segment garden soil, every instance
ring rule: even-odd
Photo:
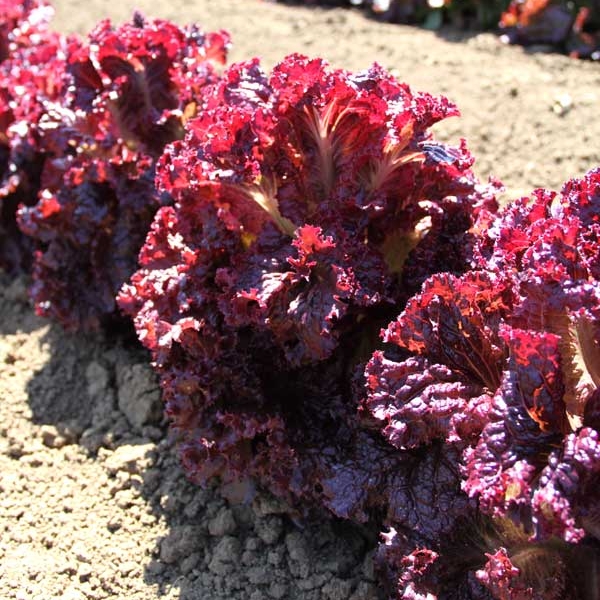
[[[292,599],[305,600],[376,600],[384,597],[376,584],[371,561],[377,533],[335,521],[307,522],[292,516],[284,505],[263,493],[248,499],[243,490],[199,489],[185,480],[160,415],[160,397],[146,354],[125,337],[71,335],[35,316],[27,300],[25,279],[10,280],[0,274],[0,599],[39,600],[127,599],[246,600]],[[85,33],[98,20],[109,15],[116,23],[128,19],[135,7],[150,16],[169,18],[183,24],[197,20],[207,29],[227,28],[233,37],[232,62],[260,55],[267,69],[292,51],[326,58],[336,67],[363,69],[375,60],[416,89],[446,95],[458,105],[463,116],[436,126],[437,139],[456,141],[464,136],[477,159],[476,170],[482,178],[497,177],[506,185],[505,199],[515,198],[540,186],[559,189],[563,181],[600,164],[600,66],[544,52],[545,48],[525,49],[504,46],[491,34],[466,35],[450,30],[435,33],[407,27],[379,23],[351,10],[291,7],[252,0],[86,0],[56,0],[55,27],[65,32]]]

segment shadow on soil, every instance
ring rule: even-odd
[[[47,346],[50,359],[34,374],[27,387],[33,422],[42,426],[42,440],[52,447],[76,442],[106,467],[111,492],[115,497],[115,517],[108,526],[117,529],[134,526],[127,519],[134,509],[167,525],[167,534],[158,538],[143,567],[143,582],[157,587],[161,596],[183,600],[279,600],[376,600],[384,597],[375,582],[372,557],[377,541],[377,533],[329,518],[303,523],[292,517],[288,507],[266,494],[256,493],[248,486],[223,490],[213,486],[203,490],[185,479],[172,443],[167,437],[161,415],[160,392],[146,352],[126,338],[115,336],[65,334],[58,326],[48,326],[41,343]],[[30,308],[23,308],[14,323],[18,330],[24,330],[19,321],[27,321]],[[38,329],[43,321],[36,319]]]
[[[18,333],[30,333],[44,325],[44,321],[36,316],[33,311],[28,300],[27,291],[29,284],[28,278],[24,276],[20,276],[13,278],[8,276],[5,272],[0,269],[0,335],[12,335]]]

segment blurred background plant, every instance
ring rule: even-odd
[[[363,8],[375,18],[393,23],[416,24],[432,30],[438,30],[447,25],[466,30],[495,30],[500,34],[503,41],[528,46],[542,46],[546,49],[557,50],[578,58],[600,59],[600,0],[575,1],[571,0],[269,0],[295,4],[334,6],[354,6]]]

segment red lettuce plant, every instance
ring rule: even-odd
[[[600,542],[600,223],[600,168],[566,184],[560,196],[542,189],[504,209],[478,243],[474,253],[473,270],[459,276],[448,273],[431,276],[418,294],[409,300],[403,313],[384,331],[384,340],[396,348],[396,357],[377,351],[366,368],[368,395],[363,409],[380,423],[382,434],[400,453],[442,446],[457,452],[456,472],[461,474],[463,491],[477,502],[479,511],[494,523],[495,530],[505,531],[505,523],[512,523],[512,533],[487,536],[488,564],[472,564],[472,576],[497,598],[595,598]],[[389,554],[395,552],[400,595],[414,585],[423,592],[439,593],[440,573],[448,573],[444,548],[455,542],[433,540],[426,553],[418,542],[391,537]],[[409,559],[418,550],[422,559],[418,572]],[[532,555],[540,564],[531,568]]]
[[[142,266],[119,295],[119,304],[134,320],[140,341],[150,349],[163,386],[166,411],[179,438],[183,465],[191,478],[200,483],[216,475],[225,480],[251,478],[297,505],[324,506],[340,517],[380,523],[383,515],[427,537],[452,527],[458,517],[470,514],[474,502],[460,492],[456,452],[440,444],[436,451],[398,454],[382,439],[373,419],[363,419],[357,412],[363,365],[377,343],[377,331],[433,271],[449,270],[459,275],[468,264],[476,223],[496,207],[491,188],[479,185],[470,169],[472,159],[463,142],[456,148],[432,141],[428,130],[435,122],[458,113],[448,100],[413,92],[376,65],[357,74],[331,69],[321,60],[291,54],[267,76],[255,60],[232,66],[213,90],[208,109],[187,124],[186,138],[170,145],[158,163],[158,186],[175,197],[175,206],[160,209],[139,258]]]
[[[28,269],[31,261],[32,249],[31,244],[19,230],[16,221],[16,212],[19,204],[31,205],[35,203],[45,157],[38,147],[37,124],[45,109],[46,103],[52,102],[62,93],[66,39],[48,30],[48,23],[53,12],[45,2],[29,1],[0,1],[0,267],[10,272],[16,272]]]
[[[0,62],[10,58],[19,48],[28,48],[42,41],[40,36],[46,33],[48,24],[53,14],[53,10],[46,0],[0,0]]]
[[[156,210],[170,200],[168,195],[157,192],[154,186],[155,162],[167,143],[182,137],[184,121],[202,108],[204,88],[218,79],[213,65],[224,62],[229,39],[224,32],[205,34],[195,26],[182,29],[167,21],[147,20],[137,13],[132,22],[115,29],[108,20],[101,22],[90,34],[88,43],[71,40],[66,65],[68,80],[62,97],[55,104],[48,104],[37,129],[40,134],[39,145],[48,157],[42,176],[44,185],[36,205],[19,210],[19,225],[26,234],[35,240],[37,250],[33,270],[32,296],[39,314],[54,318],[70,329],[94,329],[111,322],[117,315],[115,297],[121,285],[135,269],[137,256]]]
[[[594,0],[568,2],[564,0],[513,0],[502,15],[499,24],[504,40],[510,43],[517,43],[525,45],[538,44],[547,44],[560,48],[576,58],[591,58],[596,60],[600,59],[600,1]]]
[[[512,1],[500,19],[500,26],[504,31],[506,41],[523,44],[534,43],[559,44],[566,38],[571,28],[573,20],[569,9],[564,2],[557,3],[552,0],[518,0]]]

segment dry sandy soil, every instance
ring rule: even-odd
[[[263,494],[249,504],[230,503],[218,489],[201,490],[185,482],[161,422],[158,390],[144,353],[122,340],[105,339],[100,336],[70,336],[34,316],[26,300],[25,283],[0,276],[0,598],[27,600],[106,598],[144,599],[229,599],[374,600],[383,596],[374,581],[370,558],[377,540],[371,534],[338,522],[302,523],[288,518],[285,507]],[[56,29],[84,34],[98,19],[109,16],[117,23],[130,17],[133,8],[182,23],[197,21],[207,29],[226,28],[233,35],[232,61],[261,55],[267,68],[292,51],[327,58],[333,65],[357,70],[377,61],[416,89],[447,95],[460,106],[463,116],[438,126],[438,138],[455,140],[466,137],[477,160],[476,170],[483,179],[493,175],[505,182],[509,199],[541,186],[554,187],[600,163],[600,72],[598,65],[501,45],[491,34],[465,36],[449,30],[436,34],[412,28],[377,23],[354,11],[295,8],[251,0],[123,0],[119,2],[56,0]]]

